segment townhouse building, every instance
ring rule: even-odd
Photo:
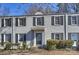
[[[79,14],[46,14],[46,15],[41,12],[36,12],[35,15],[31,15],[15,16],[0,16],[0,41],[1,43],[9,41],[9,42],[16,43],[21,43],[23,41],[27,42],[28,47],[29,46],[33,46],[35,47],[38,46],[36,47],[46,45],[47,40],[51,39],[54,40],[73,40],[75,42],[79,40]]]

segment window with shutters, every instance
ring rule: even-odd
[[[33,17],[33,26],[44,26],[44,17]]]
[[[68,33],[68,39],[76,41],[79,40],[79,33]]]
[[[6,42],[9,41],[7,42],[11,42],[11,34],[5,34],[5,38]]]
[[[63,40],[63,33],[52,33],[51,35],[51,39],[62,40]]]
[[[63,16],[52,16],[51,20],[51,24],[54,25],[63,25]]]
[[[72,16],[71,20],[72,18],[71,24],[73,25],[77,25],[77,20],[76,16]]]
[[[78,20],[77,16],[68,16],[68,25],[78,25]]]
[[[7,26],[11,27],[12,25],[12,18],[5,18],[1,20],[1,25],[2,27]]]
[[[18,26],[26,26],[26,18],[16,18],[16,20],[15,25]]]

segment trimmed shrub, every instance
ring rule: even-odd
[[[73,40],[65,40],[66,49],[67,48],[71,48],[74,42]]]
[[[59,49],[64,48],[71,48],[74,42],[71,40],[47,40],[47,45],[46,46],[47,50],[53,50],[57,48]]]
[[[8,42],[7,43],[6,41],[4,50],[10,50],[12,46],[12,43]]]
[[[66,47],[65,44],[65,40],[59,40],[57,46],[57,48],[65,48]]]
[[[52,40],[48,40],[47,43],[47,47],[46,45],[47,50],[52,50],[56,49],[56,41]]]

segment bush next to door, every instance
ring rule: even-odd
[[[47,42],[46,49],[49,50],[59,49],[66,48],[71,48],[73,44],[73,41],[71,40],[47,40]]]

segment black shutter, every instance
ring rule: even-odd
[[[16,23],[15,21],[15,26],[18,26],[18,18],[15,19]]]
[[[1,19],[1,27],[4,27],[4,19]]]
[[[4,45],[4,34],[1,34],[1,45]]]
[[[35,17],[33,17],[33,25],[34,27],[36,22],[35,21]]]
[[[78,19],[78,27],[79,25],[79,15],[77,21]]]
[[[60,16],[61,25],[63,25],[63,16]]]
[[[51,33],[51,39],[54,39],[54,33]]]
[[[44,25],[44,17],[42,17],[42,25]]]
[[[68,33],[68,40],[71,40],[71,33]]]
[[[26,26],[26,18],[24,18],[24,26]]]
[[[68,16],[68,25],[71,25],[71,16]]]
[[[18,43],[18,34],[15,34],[15,43]]]
[[[54,16],[52,16],[51,19],[51,25],[54,25]]]

